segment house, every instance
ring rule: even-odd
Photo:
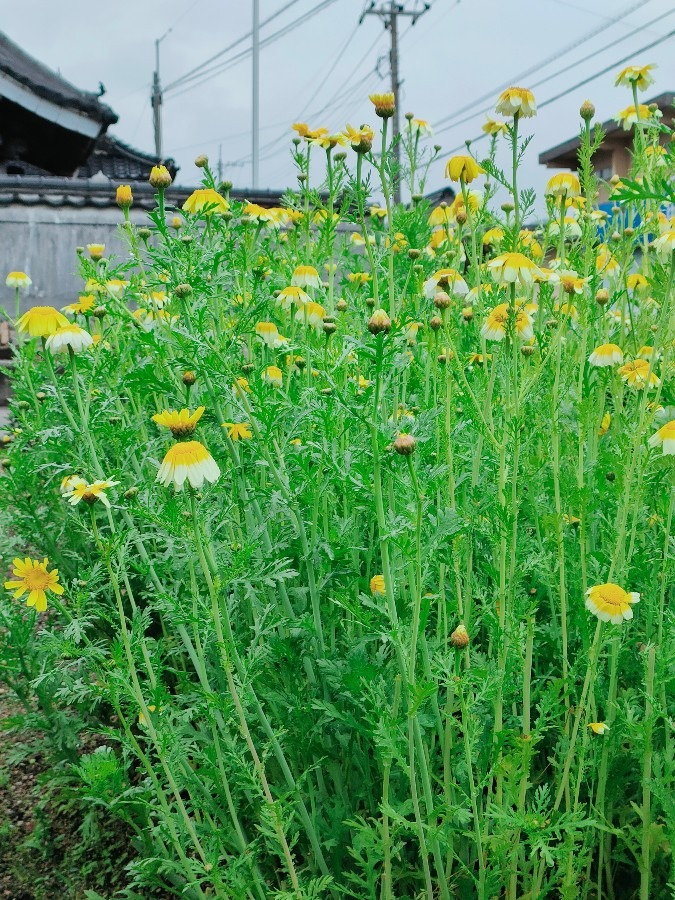
[[[606,182],[614,175],[621,177],[627,175],[630,169],[633,140],[633,130],[626,130],[612,118],[602,123],[601,127],[605,135],[602,145],[593,156],[594,169],[599,178]],[[578,152],[580,145],[580,137],[574,137],[540,154],[539,163],[549,168],[578,170]],[[661,123],[671,128],[675,119],[675,94],[667,91],[650,100],[646,101],[646,105],[656,105],[662,114]],[[601,201],[607,201],[607,193],[601,190]],[[664,142],[668,135],[663,135]]]

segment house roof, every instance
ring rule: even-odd
[[[580,138],[577,136],[561,143],[550,149],[539,154],[539,163],[550,167],[575,167],[577,163],[577,152],[580,146]],[[656,104],[661,111],[672,110],[675,97],[675,92],[665,92],[646,102],[646,105]],[[618,133],[624,134],[622,126],[613,118],[602,123],[601,127],[606,136]],[[630,141],[630,132],[625,132],[627,141]]]
[[[38,96],[55,104],[81,113],[105,126],[115,123],[119,118],[108,105],[101,102],[97,94],[80,90],[65,79],[31,56],[11,41],[4,33],[0,32],[0,72]]]
[[[98,138],[91,154],[84,164],[79,167],[77,174],[77,178],[90,178],[100,173],[114,181],[147,181],[152,167],[162,162],[166,166],[174,180],[178,169],[173,159],[160,160],[153,154],[148,154],[134,148],[115,137],[106,133]]]

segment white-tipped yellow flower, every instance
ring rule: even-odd
[[[620,347],[615,344],[604,344],[595,348],[588,358],[589,363],[593,366],[598,367],[610,367],[616,365],[621,365],[623,362],[623,353]]]
[[[262,374],[262,380],[269,384],[273,387],[280,388],[283,386],[283,373],[281,369],[275,365],[268,365]]]
[[[652,111],[649,106],[642,104],[638,104],[637,111],[634,104],[618,112],[614,119],[621,125],[623,129],[627,131],[639,121],[649,123],[663,116],[659,110]]]
[[[500,120],[496,120],[488,117],[485,123],[481,126],[481,130],[485,133],[491,136],[496,136],[505,134],[507,132],[508,128],[507,124]]]
[[[639,390],[647,387],[651,388],[656,387],[660,384],[660,380],[656,374],[650,370],[650,363],[646,360],[639,358],[630,361],[621,366],[618,371],[623,381],[630,386]]]
[[[470,183],[481,174],[485,174],[485,170],[478,164],[472,156],[468,155],[458,155],[450,158],[446,164],[445,171],[445,176],[452,181],[459,182]]]
[[[301,306],[311,300],[310,296],[299,286],[293,285],[282,289],[279,293],[276,299],[276,304],[286,311],[290,309],[293,305]]]
[[[33,283],[26,273],[19,271],[13,271],[8,273],[6,280],[6,286],[16,289],[27,288]]]
[[[307,265],[300,265],[294,270],[291,281],[292,286],[321,288],[321,282],[317,271],[314,267]]]
[[[320,304],[309,301],[297,310],[295,314],[296,321],[317,329],[321,327],[323,323],[323,319],[326,314],[325,308]]]
[[[20,317],[15,326],[19,332],[28,333],[30,337],[47,337],[55,332],[60,328],[69,325],[68,319],[54,308],[49,306],[35,306],[30,309]]]
[[[609,726],[603,722],[590,722],[587,727],[595,734],[599,735],[603,735],[610,730]]]
[[[661,447],[663,455],[675,455],[675,418],[665,424],[653,435],[649,439],[648,443],[651,448]]]
[[[62,312],[72,315],[79,314],[84,315],[93,311],[98,304],[97,300],[94,294],[86,294],[80,296],[77,302],[62,307]]]
[[[425,297],[429,299],[433,298],[437,291],[441,287],[449,293],[459,296],[465,296],[468,292],[468,286],[459,272],[452,268],[443,268],[435,272],[425,281],[423,291]]]
[[[168,450],[159,469],[156,480],[168,488],[172,483],[177,491],[181,491],[186,480],[195,489],[201,488],[205,481],[215,483],[220,475],[220,469],[208,450],[200,442],[194,440],[177,443]]]
[[[500,114],[508,116],[531,117],[536,114],[536,102],[533,93],[528,89],[517,87],[510,87],[502,92],[499,97],[496,107],[496,112]]]
[[[580,193],[580,183],[578,177],[573,173],[561,173],[551,177],[548,182],[545,191],[545,195],[557,198],[566,197],[570,198],[577,197]]]
[[[73,507],[83,501],[88,504],[93,504],[99,500],[106,508],[110,508],[110,503],[105,492],[110,488],[119,484],[119,482],[111,480],[97,480],[91,484],[87,483],[83,478],[71,479],[71,484],[69,490],[63,492],[63,496]]]
[[[278,346],[279,334],[277,327],[274,323],[268,322],[258,322],[255,327],[256,334],[267,347],[274,348]]]
[[[604,622],[611,622],[618,625],[624,620],[631,620],[633,616],[632,605],[638,603],[640,599],[640,594],[635,592],[627,592],[617,585],[612,583],[607,583],[589,588],[586,593],[586,608]]]
[[[78,353],[90,347],[94,343],[91,334],[76,324],[68,324],[60,328],[46,339],[46,347],[51,353],[66,352],[71,349],[73,353]]]
[[[205,410],[205,406],[200,406],[191,414],[188,408],[184,408],[179,411],[163,411],[152,416],[152,420],[158,425],[166,427],[170,429],[174,437],[182,437],[192,434],[196,430],[197,424],[201,418]]]
[[[532,286],[535,278],[541,271],[535,263],[523,254],[518,252],[510,252],[501,255],[488,262],[487,266],[494,280],[499,283],[520,283],[525,289]]]
[[[650,64],[643,66],[629,66],[623,69],[618,75],[615,82],[616,86],[625,86],[631,88],[634,86],[639,90],[644,90],[649,86],[654,84],[654,79],[651,73],[657,66]]]
[[[659,237],[654,240],[653,245],[660,259],[664,262],[670,262],[675,251],[675,230],[666,230]]]
[[[517,309],[514,314],[509,303],[502,303],[493,308],[488,315],[481,329],[481,336],[488,340],[497,341],[502,341],[508,332],[510,318],[513,317],[513,326],[518,337],[525,342],[532,339],[534,335],[531,318],[524,309]]]

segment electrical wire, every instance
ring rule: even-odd
[[[252,54],[252,47],[248,47],[230,59],[218,64],[211,69],[200,73],[189,79],[192,83],[182,82],[177,93],[172,94],[171,99],[174,99],[190,90],[203,84],[221,74],[247,57]],[[336,2],[336,0],[323,0],[309,11],[260,41],[258,45],[261,49],[281,38]]]
[[[652,0],[640,0],[625,9],[610,21],[594,29],[544,60],[519,73],[510,80],[437,121],[434,125],[435,129],[470,109],[474,109],[476,104],[489,100],[512,84],[517,83],[549,65],[604,31]],[[616,41],[617,43],[629,36],[625,35]]]
[[[671,9],[652,20],[635,28],[632,32],[615,39],[582,58],[573,62],[533,83],[530,88],[536,88],[549,81],[577,67],[628,39],[632,39],[635,35],[662,20],[675,13],[675,9]],[[482,114],[489,113],[492,106],[474,112],[460,120],[450,123],[443,128],[437,129],[436,133],[439,134],[457,127]],[[495,97],[496,91],[489,96]]]
[[[538,111],[545,107],[568,95],[579,88],[584,86],[611,71],[620,65],[632,59],[637,55],[651,49],[672,38],[675,34],[675,28],[666,34],[613,62],[604,68],[585,78],[568,88],[538,104]],[[454,153],[466,147],[467,141],[447,152],[450,154]],[[483,133],[469,142],[472,144],[487,137],[487,134]]]

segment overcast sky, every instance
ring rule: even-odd
[[[400,69],[403,82],[401,107],[435,124],[454,115],[447,130],[438,124],[434,138],[448,155],[466,140],[477,135],[501,88],[511,84],[532,88],[540,104],[609,66],[611,70],[545,107],[526,127],[534,132],[521,182],[541,189],[550,173],[537,164],[538,153],[578,133],[578,107],[586,97],[595,103],[599,120],[607,119],[632,102],[629,91],[613,86],[614,74],[626,63],[657,63],[656,82],[644,95],[646,99],[675,88],[674,37],[639,52],[675,29],[673,0],[433,0],[429,9],[412,28],[407,19],[400,19]],[[167,90],[163,111],[165,156],[173,156],[181,167],[178,180],[185,185],[199,181],[192,160],[205,151],[215,165],[222,151],[223,174],[242,189],[250,185],[251,53],[221,71],[214,67],[249,49],[253,0],[111,0],[106,4],[82,0],[24,0],[20,4],[2,0],[1,26],[12,40],[82,89],[96,90],[101,81],[108,91],[104,98],[120,117],[110,132],[143,151],[153,151],[153,133],[149,98],[154,60],[154,40],[161,37],[161,79]],[[260,187],[283,188],[296,183],[289,155],[290,125],[299,119],[337,131],[348,122],[378,124],[367,97],[370,92],[389,89],[388,35],[377,16],[368,16],[358,25],[366,0],[260,0],[261,22],[288,6],[260,31],[262,41],[300,18],[302,23],[260,50]],[[197,79],[168,90],[169,85],[243,37],[242,41],[211,64],[208,80]],[[443,165],[437,164],[427,184],[431,190],[443,184]],[[421,9],[422,0],[406,0],[407,9]],[[486,143],[474,147],[479,156]]]

